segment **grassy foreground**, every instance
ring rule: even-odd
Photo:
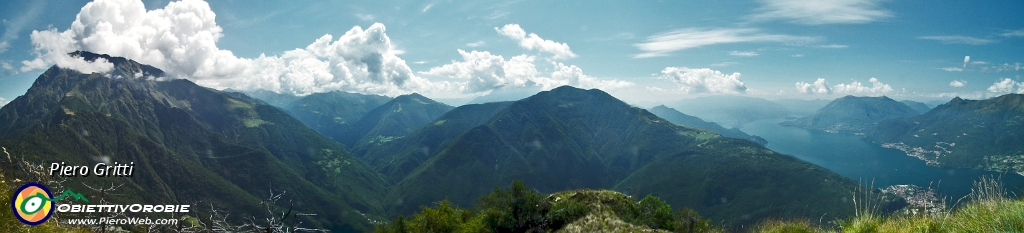
[[[631,197],[617,192],[605,190],[582,190],[568,191],[547,195],[529,189],[520,182],[515,182],[510,189],[496,189],[489,195],[482,197],[474,209],[461,209],[446,201],[438,202],[435,207],[421,207],[421,212],[408,217],[400,217],[390,222],[377,226],[376,232],[724,232],[729,230],[714,225],[711,220],[704,219],[695,212],[684,208],[676,211],[656,197],[648,196],[638,201]],[[1024,199],[1010,199],[997,179],[983,178],[976,183],[972,194],[966,198],[961,207],[928,214],[880,214],[871,203],[856,203],[857,216],[851,219],[837,219],[825,224],[816,224],[803,219],[766,220],[749,229],[740,231],[775,233],[827,232],[834,233],[913,232],[1024,232]]]
[[[858,216],[852,219],[843,221],[837,221],[838,229],[824,229],[817,227],[805,220],[774,220],[762,222],[755,228],[753,232],[831,232],[854,233],[883,232],[935,232],[939,233],[950,232],[1024,232],[1024,199],[1012,199],[1008,198],[1002,186],[995,178],[983,178],[976,182],[972,194],[966,198],[967,203],[957,208],[934,214],[902,215],[896,214],[884,216],[868,211],[859,211]]]
[[[845,233],[876,232],[1024,232],[1024,200],[997,199],[971,203],[952,211],[935,215],[893,216],[865,215],[840,223],[840,229],[821,229],[813,226],[806,221],[795,220],[773,221],[768,221],[761,223],[754,232],[841,232]]]

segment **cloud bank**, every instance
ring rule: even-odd
[[[414,73],[389,39],[384,24],[374,24],[367,28],[355,26],[339,37],[328,34],[312,41],[309,45],[276,55],[261,54],[254,58],[239,57],[217,46],[217,41],[223,37],[222,29],[216,23],[216,15],[205,1],[187,0],[172,2],[162,8],[147,11],[140,0],[96,0],[83,7],[69,29],[62,31],[53,29],[32,32],[35,59],[23,60],[19,68],[21,72],[35,71],[54,64],[86,73],[109,72],[113,65],[102,59],[92,62],[66,55],[76,49],[124,57],[161,68],[173,79],[187,79],[201,85],[218,89],[263,90],[300,95],[336,90],[392,96],[414,92],[447,96],[485,93],[496,89],[518,87],[536,87],[553,88],[564,84],[587,88],[611,89],[632,86],[631,82],[599,79],[585,75],[580,67],[553,61],[544,74],[538,72],[536,56],[520,55],[507,58],[487,52],[458,50],[463,60],[430,68],[427,72]],[[550,54],[552,59],[565,59],[577,56],[566,44],[544,39],[535,34],[528,34],[516,24],[494,29],[500,34],[513,39],[523,48]],[[418,75],[434,76],[452,79],[435,82]],[[482,40],[466,45],[472,47],[485,45]],[[3,62],[4,69],[14,69],[13,65]]]
[[[617,80],[601,80],[584,74],[581,68],[571,65],[566,65],[562,63],[553,63],[554,71],[547,76],[541,74],[536,67],[535,63],[536,57],[527,55],[520,55],[512,57],[506,60],[503,56],[492,54],[486,51],[471,51],[457,50],[462,57],[462,61],[453,61],[442,66],[432,68],[419,74],[445,77],[457,80],[460,92],[467,93],[477,93],[504,88],[537,87],[548,89],[564,85],[571,85],[583,88],[599,88],[608,90],[631,86],[633,83]]]
[[[452,63],[438,67],[434,67],[425,72],[419,72],[420,74],[440,76],[452,78],[458,80],[467,84],[459,91],[466,92],[480,92],[505,87],[522,87],[532,82],[535,83],[534,79],[538,72],[533,62],[536,58],[532,56],[522,55],[513,57],[507,60],[503,57],[499,55],[494,55],[488,52],[473,51],[469,52],[457,50],[462,57],[463,61],[452,61]]]
[[[894,92],[893,88],[890,85],[882,83],[875,78],[869,78],[870,87],[865,85],[858,81],[854,81],[848,84],[840,83],[830,87],[824,78],[818,78],[814,83],[798,82],[796,83],[796,87],[799,93],[810,94],[820,94],[824,95],[831,94],[861,95],[874,96],[889,94]]]
[[[521,55],[508,58],[485,52],[459,50],[462,60],[417,73],[411,70],[386,33],[386,25],[375,23],[365,28],[356,25],[339,37],[327,33],[303,48],[297,48],[278,55],[263,54],[255,58],[241,58],[217,46],[217,41],[223,37],[223,30],[216,22],[216,15],[207,3],[199,0],[186,0],[170,3],[161,9],[149,10],[138,0],[96,0],[85,5],[69,28],[62,31],[53,28],[31,33],[35,59],[22,61],[20,71],[44,69],[54,64],[86,73],[109,71],[113,65],[101,59],[93,63],[66,55],[71,52],[81,50],[129,58],[164,70],[170,78],[186,78],[204,86],[220,89],[256,90],[260,89],[298,95],[337,90],[394,96],[413,92],[444,95],[485,93],[498,88],[536,86],[551,88],[561,85],[611,89],[634,85],[630,82],[598,79],[584,74],[580,67],[553,62],[544,74],[538,72],[535,56]],[[549,54],[556,60],[576,57],[567,44],[544,39],[533,33],[526,33],[517,23],[494,29],[502,35],[516,40],[522,48]],[[454,80],[432,81],[417,74],[445,77]],[[482,40],[466,45],[472,47],[486,45]],[[10,64],[4,63],[5,70],[14,69]]]
[[[796,87],[800,93],[809,94],[832,94],[832,89],[828,85],[824,78],[819,78],[813,83],[797,82]]]
[[[853,81],[852,83],[848,84],[838,84],[833,87],[833,89],[836,93],[853,94],[859,94],[872,96],[877,95],[882,95],[891,93],[894,91],[890,85],[882,83],[873,77],[868,80],[871,84],[871,87],[865,86],[861,83],[857,81]]]
[[[33,60],[23,62],[23,71],[45,68],[49,63],[86,72],[102,72],[105,67],[101,64],[86,64],[64,55],[71,51],[82,50],[124,57],[163,69],[173,78],[187,78],[205,86],[216,88],[259,89],[303,95],[315,92],[342,90],[376,94],[395,95],[411,92],[437,90],[437,85],[415,75],[392,47],[383,24],[374,24],[364,30],[357,25],[336,40],[330,35],[324,35],[305,48],[288,51],[280,56],[262,55],[254,59],[236,57],[231,51],[218,48],[216,42],[223,36],[221,27],[216,24],[216,15],[206,2],[195,0],[172,2],[162,9],[147,11],[141,1],[123,0],[98,0],[85,5],[69,29],[60,32],[55,29],[32,32],[32,39],[37,57]]]
[[[1009,93],[1024,94],[1024,82],[1018,82],[1009,78],[1005,78],[1001,80],[996,82],[991,86],[986,89],[990,92],[998,94],[1005,94]]]
[[[692,69],[684,67],[667,67],[661,71],[662,78],[670,80],[678,84],[680,90],[686,93],[745,93],[747,88],[741,80],[741,73],[734,73],[727,75],[719,71],[706,68]]]

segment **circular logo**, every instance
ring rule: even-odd
[[[44,185],[34,183],[28,183],[20,187],[14,194],[11,201],[11,206],[16,217],[25,224],[32,226],[38,225],[46,221],[51,217],[54,208],[51,200],[53,197],[51,192]]]

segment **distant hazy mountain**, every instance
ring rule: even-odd
[[[90,60],[105,58],[116,66],[109,74],[85,74],[55,66],[44,72],[27,92],[0,109],[0,143],[16,159],[38,163],[62,162],[68,165],[91,166],[101,161],[134,164],[133,177],[90,177],[68,178],[65,187],[82,193],[91,199],[101,195],[84,186],[104,187],[119,183],[124,185],[103,199],[115,204],[193,204],[190,215],[208,221],[210,206],[225,211],[240,225],[242,218],[253,217],[260,220],[266,213],[260,202],[268,197],[270,191],[288,193],[276,208],[318,214],[298,218],[308,227],[320,227],[339,232],[372,230],[371,219],[379,219],[383,211],[381,200],[387,190],[383,178],[360,160],[350,154],[339,144],[318,134],[280,109],[199,86],[187,80],[156,81],[135,76],[140,73],[146,76],[161,77],[163,72],[153,67],[122,58],[76,51],[73,55]],[[3,158],[6,178],[32,179],[8,168],[14,166]]]
[[[392,100],[392,98],[378,95],[369,95],[345,92],[341,91],[331,91],[333,92],[317,93],[311,94],[289,104],[285,109],[299,120],[321,134],[338,141],[347,136],[351,126],[372,110]]]
[[[934,101],[929,101],[925,103],[931,108],[933,108],[946,103],[950,101],[948,100],[932,100]]]
[[[1024,174],[1024,94],[1009,94],[986,100],[965,100],[958,97],[945,104],[938,106],[925,114],[909,118],[895,119],[881,122],[875,130],[868,133],[868,138],[887,147],[901,149],[910,155],[926,161],[930,164],[945,167],[955,167],[978,168],[994,171],[1011,171]]]
[[[745,123],[760,119],[785,117],[791,114],[789,110],[783,105],[762,98],[739,96],[727,96],[714,96],[683,100],[669,105],[681,112],[687,113],[705,120],[715,122],[727,127],[736,127]]]
[[[514,101],[520,100],[526,98],[535,94],[542,90],[538,87],[531,88],[529,87],[524,87],[520,88],[504,88],[493,90],[489,94],[475,98],[465,104],[477,104],[493,102]]]
[[[284,109],[290,104],[295,101],[303,98],[290,93],[276,93],[271,91],[265,90],[259,89],[261,90],[243,91],[229,89],[222,90],[225,92],[233,92],[242,93],[250,97],[258,99],[270,105]]]
[[[782,105],[792,112],[792,116],[796,116],[800,117],[812,115],[820,109],[825,106],[833,100],[815,99],[816,100],[793,99],[780,99],[778,100],[774,100],[772,101]]]
[[[419,94],[414,93],[406,95],[399,96],[372,110],[365,115],[358,121],[352,124],[348,131],[336,138],[340,142],[354,148],[361,144],[378,144],[402,137],[433,121],[453,107],[432,100]]]
[[[672,206],[695,208],[700,213],[729,224],[748,224],[767,217],[800,216],[808,218],[823,216],[849,216],[852,212],[851,204],[843,201],[859,184],[825,169],[786,155],[778,154],[750,141],[723,137],[710,131],[677,125],[642,109],[633,107],[599,90],[583,90],[570,87],[559,87],[516,102],[461,106],[408,136],[381,145],[384,151],[366,153],[366,157],[375,167],[384,168],[392,181],[397,180],[386,199],[390,206],[390,214],[409,214],[425,205],[447,198],[457,205],[471,206],[477,197],[518,178],[542,192],[588,188],[612,188],[639,196],[650,194],[661,196]]]
[[[652,113],[673,123],[686,126],[710,130],[723,136],[749,140],[757,143],[761,145],[766,145],[767,141],[761,137],[749,135],[736,128],[727,129],[716,123],[711,122],[707,122],[699,118],[682,113],[676,110],[662,105],[660,105],[648,110]]]
[[[783,122],[783,125],[796,126],[833,132],[860,133],[869,128],[873,127],[879,122],[885,120],[903,117],[910,117],[918,115],[918,112],[906,105],[884,96],[880,97],[862,97],[846,96],[835,100],[819,110],[813,115],[792,121]]]
[[[904,104],[921,114],[928,112],[928,111],[932,109],[926,104],[925,103],[908,100],[904,100],[899,102]]]

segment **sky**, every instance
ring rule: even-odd
[[[0,105],[24,94],[38,76],[52,65],[88,72],[106,72],[111,66],[103,61],[92,63],[66,56],[69,51],[82,50],[125,57],[166,70],[169,78],[184,78],[215,89],[264,90],[301,95],[336,90],[393,96],[415,92],[440,100],[464,101],[499,90],[549,89],[563,85],[600,89],[633,104],[667,103],[675,100],[717,95],[739,95],[775,99],[829,99],[847,95],[878,96],[924,101],[953,98],[984,99],[1008,93],[1024,93],[1024,1],[899,1],[867,0],[637,1],[315,1],[296,3],[289,1],[175,1],[99,0],[95,1],[3,1],[0,6]]]

